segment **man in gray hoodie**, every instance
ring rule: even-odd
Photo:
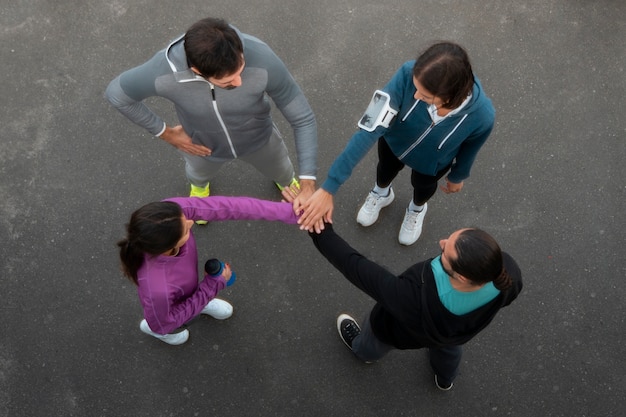
[[[186,161],[186,174],[191,186],[191,196],[208,196],[210,181],[223,164],[234,159],[240,159],[252,165],[265,176],[275,182],[285,199],[298,207],[315,191],[317,164],[317,127],[314,114],[302,91],[284,64],[268,45],[255,37],[242,33],[222,19],[205,18],[192,25],[187,32],[143,64],[124,72],[112,81],[106,91],[106,97],[112,105],[133,122],[177,148]],[[293,128],[299,172],[297,178],[285,144],[270,115],[271,108],[269,96]],[[180,125],[169,126],[144,103],[145,98],[155,96],[162,97],[174,103]]]

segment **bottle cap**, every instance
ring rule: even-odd
[[[206,273],[213,276],[219,275],[222,271],[223,270],[223,266],[222,262],[215,258],[210,258],[212,259],[207,260],[204,268]]]

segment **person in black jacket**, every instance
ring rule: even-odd
[[[343,341],[359,359],[368,363],[380,359],[393,349],[411,349],[428,348],[436,386],[443,390],[450,390],[457,375],[462,353],[462,345],[470,340],[489,324],[501,308],[510,304],[522,290],[522,280],[520,268],[512,257],[501,250],[494,238],[483,230],[472,228],[461,229],[440,241],[441,252],[439,256],[415,264],[398,276],[363,256],[335,233],[331,224],[326,224],[320,235],[311,231],[310,235],[319,252],[351,282],[375,300],[376,304],[361,326],[349,314],[341,314],[337,319],[337,329]]]

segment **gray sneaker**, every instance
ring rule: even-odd
[[[367,227],[373,224],[377,221],[381,209],[391,204],[395,197],[394,193],[391,187],[387,196],[381,196],[373,191],[370,191],[363,206],[360,209],[357,216],[357,222],[363,226]]]
[[[427,204],[425,204],[423,210],[419,212],[415,212],[407,209],[400,230],[398,238],[400,244],[407,245],[412,245],[418,240],[421,234],[423,222],[427,211]]]

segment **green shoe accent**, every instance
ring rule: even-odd
[[[293,184],[294,185],[299,189],[300,189],[300,184],[298,180],[294,177],[289,185],[290,188]],[[275,184],[277,187],[281,192],[283,191],[285,187],[284,187],[279,184],[275,182]]]
[[[208,184],[204,187],[199,187],[192,184],[191,183],[191,188],[190,197],[208,197],[210,194],[210,187],[209,189],[210,184]]]
[[[206,185],[206,187],[199,187],[192,184],[191,183],[191,188],[190,197],[208,197],[210,194],[209,184]],[[209,222],[205,220],[197,220],[194,222],[198,225],[205,225]]]

